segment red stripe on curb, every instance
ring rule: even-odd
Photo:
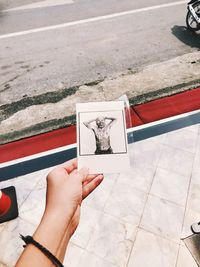
[[[196,88],[198,89],[195,89],[178,94],[156,100],[140,105],[133,107],[133,108],[137,113],[140,118],[143,122],[143,123],[147,123],[155,121],[173,116],[200,109],[200,88]]]
[[[130,128],[134,126],[138,126],[143,124],[143,122],[134,109],[134,107],[132,107],[130,108],[130,112],[132,123],[133,124],[129,126],[131,127],[127,126],[127,128]]]
[[[75,126],[71,126],[69,127],[42,134],[28,138],[6,144],[0,146],[0,163],[1,163],[28,156],[46,151],[57,148],[63,146],[75,143],[76,141],[76,128]]]
[[[175,95],[163,98],[156,100],[143,104],[131,107],[131,117],[133,126],[137,126],[142,124],[151,122],[166,118],[188,112],[195,110],[200,109],[200,87],[192,90]],[[50,150],[56,148],[75,143],[76,141],[76,126],[71,126],[66,128],[53,131],[17,141],[6,144],[0,146],[0,163],[1,163],[28,156]]]

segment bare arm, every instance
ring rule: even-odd
[[[33,236],[34,239],[45,247],[62,262],[63,262],[64,257],[68,243],[79,223],[80,215],[80,207],[82,200],[94,190],[101,182],[104,176],[100,175],[88,175],[88,169],[83,169],[77,172],[77,162],[74,160],[66,163],[55,169],[48,175],[47,182],[47,187],[46,206],[44,214],[40,223]],[[51,261],[37,248],[30,244],[28,244],[14,267],[33,267],[37,266],[48,267],[52,267],[53,265]]]
[[[92,127],[92,123],[96,121],[96,119],[93,119],[86,122],[83,122],[83,123],[87,128],[92,130],[94,127]]]
[[[110,127],[118,120],[116,118],[110,117],[105,117],[105,120],[109,120],[109,122],[106,126],[106,127]]]

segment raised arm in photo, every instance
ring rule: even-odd
[[[110,127],[118,120],[116,118],[110,117],[105,117],[105,120],[109,120],[109,122],[106,127]]]
[[[92,123],[96,121],[96,119],[94,119],[84,122],[83,123],[87,128],[92,130],[94,128],[92,124]]]

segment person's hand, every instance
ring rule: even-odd
[[[54,213],[58,216],[63,218],[66,222],[66,223],[71,236],[76,229],[78,225],[80,217],[80,207],[83,199],[87,197],[103,180],[103,175],[88,175],[88,169],[84,168],[78,171],[77,168],[77,159],[66,162],[50,172],[47,177],[47,186],[46,207],[45,212],[49,213]]]

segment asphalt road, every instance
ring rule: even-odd
[[[32,96],[90,82],[107,77],[115,77],[121,73],[125,73],[130,69],[134,71],[142,66],[162,61],[197,50],[200,46],[197,40],[192,41],[185,28],[186,3],[180,3],[173,0],[142,0],[138,1],[128,0],[119,1],[115,0],[66,0],[63,5],[57,5],[59,0],[49,1],[49,6],[40,8],[36,6],[26,7],[16,10],[4,11],[9,8],[15,8],[26,3],[41,3],[37,1],[11,1],[7,6],[3,1],[0,8],[0,105],[8,104],[28,96]],[[167,6],[168,3],[174,3],[174,6]],[[37,28],[36,32],[32,31]]]

